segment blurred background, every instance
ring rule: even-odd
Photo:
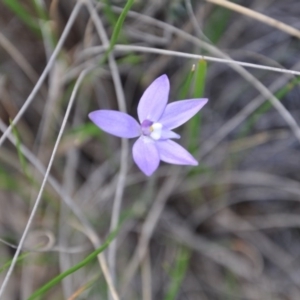
[[[126,1],[87,1],[79,9],[72,26],[66,31],[66,26],[74,14],[75,0],[3,0],[0,4],[0,127],[1,135],[20,111],[33,88],[40,88],[0,148],[0,282],[2,284],[37,197],[74,88],[82,70],[93,68],[81,82],[54,159],[51,171],[27,237],[2,299],[27,299],[32,293],[88,256],[108,237],[114,200],[121,197],[121,224],[117,236],[116,287],[121,299],[231,300],[236,299],[279,300],[300,299],[300,174],[299,135],[300,101],[299,78],[287,74],[192,58],[175,56],[165,50],[225,58],[287,69],[299,70],[299,38],[250,17],[204,0],[166,0],[134,1],[118,35],[112,61],[103,60],[107,42],[99,30],[103,24],[104,34],[110,39]],[[99,109],[120,109],[120,94],[124,94],[127,112],[136,118],[137,105],[145,88],[161,74],[168,74],[171,86],[169,101],[203,97],[210,100],[198,115],[176,131],[181,135],[180,144],[191,152],[199,162],[198,167],[176,166],[162,163],[156,173],[148,179],[133,163],[131,152],[132,139],[127,147],[120,139],[104,133],[88,120],[88,112]],[[99,263],[95,259],[52,286],[40,299],[107,299],[108,288]],[[300,5],[298,0],[273,0],[255,1],[237,0],[237,4],[263,14],[300,30]],[[54,62],[51,57],[63,31],[67,35]],[[43,82],[37,83],[49,62],[52,66]],[[115,77],[120,78],[120,85],[116,85]],[[124,180],[119,178],[120,169]]]

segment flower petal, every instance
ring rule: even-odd
[[[156,144],[157,148],[159,152],[160,158],[163,161],[171,164],[186,165],[198,165],[198,163],[192,155],[186,150],[181,146],[175,142],[171,140],[165,140],[161,141],[157,141]]]
[[[184,123],[192,117],[207,103],[208,99],[191,99],[187,100],[177,101],[167,105],[165,110],[162,116],[159,121],[159,122],[163,124],[164,128],[169,129],[173,129],[178,127]]]
[[[140,100],[138,106],[138,116],[141,124],[145,120],[149,120],[155,122],[160,118],[163,113],[168,101],[168,98],[170,86],[169,81],[167,75],[162,75],[153,81],[150,85],[145,91]]]
[[[133,158],[138,167],[140,168],[142,172],[148,176],[151,176],[156,169],[158,168],[160,160],[158,151],[156,147],[155,142],[151,139],[147,137],[143,136],[142,136],[134,143],[132,151],[133,155]]]
[[[117,111],[109,110],[98,110],[90,113],[89,117],[98,127],[104,131],[116,136],[124,138],[133,138],[139,136],[141,133],[140,125],[138,123],[134,118],[125,113]]]

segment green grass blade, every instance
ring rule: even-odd
[[[60,274],[51,280],[32,294],[28,299],[29,300],[33,300],[38,298],[36,297],[40,297],[43,295],[50,289],[59,283],[66,277],[71,274],[75,272],[89,263],[93,260],[102,252],[108,247],[111,242],[116,236],[118,232],[119,228],[116,229],[118,230],[116,230],[109,235],[107,239],[102,246],[93,252],[80,262],[66,271]]]
[[[206,25],[204,29],[204,33],[209,39],[213,44],[215,44],[219,41],[227,27],[227,25],[229,21],[232,14],[233,13],[229,10],[221,7],[215,7],[213,11],[209,17],[206,23]]]
[[[187,75],[187,76],[184,77],[185,79],[180,88],[179,93],[178,91],[179,97],[177,98],[181,99],[185,99],[188,98],[190,89],[192,84],[193,76],[194,78],[195,69],[195,65],[193,65],[192,68]]]
[[[39,19],[46,21],[50,19],[49,18],[47,12],[45,8],[46,8],[43,4],[43,2],[39,0],[33,0],[31,1],[34,7]]]
[[[12,132],[15,137],[16,141],[16,145],[18,156],[21,166],[22,170],[26,176],[30,178],[27,167],[26,160],[21,150],[21,143],[19,135],[17,130],[15,126],[12,126],[12,131]],[[12,125],[12,123],[10,119],[10,124]]]
[[[15,0],[3,0],[3,4],[4,4],[21,20],[36,34],[39,36],[41,36],[40,28],[39,27],[38,23],[35,19],[24,7],[19,1]]]
[[[102,132],[99,133],[99,128],[92,123],[90,122],[91,123],[86,123],[78,126],[66,132],[65,137],[68,138],[75,140],[81,143],[81,142],[86,140],[92,137],[97,137],[102,136]]]
[[[188,132],[189,140],[190,140],[188,148],[191,153],[195,153],[197,149],[198,145],[198,141],[200,137],[201,121],[201,115],[202,114],[198,113],[188,122]],[[193,97],[195,98],[199,98],[203,97],[205,87],[205,83],[207,70],[207,62],[204,60],[200,60],[197,65],[196,70],[194,88],[194,93]]]
[[[239,285],[239,281],[235,274],[228,270],[227,270],[224,275],[225,279],[224,277],[225,290],[227,290],[226,300],[232,300],[232,295],[236,295],[234,296],[238,298],[242,298],[242,296],[240,294]]]
[[[195,98],[199,98],[203,97],[204,93],[206,76],[207,70],[207,63],[206,61],[201,59],[200,61],[199,59],[198,65],[196,69],[196,76],[195,81],[194,96]]]
[[[172,271],[171,272],[171,282],[167,293],[165,297],[164,296],[164,300],[175,300],[178,293],[180,289],[181,284],[185,276],[190,259],[190,251],[184,248],[182,248],[179,253],[174,267]]]
[[[118,60],[118,64],[120,64],[124,63],[129,64],[133,66],[141,63],[142,62],[142,58],[139,56],[133,53],[129,53],[123,57],[119,59]]]
[[[110,40],[110,44],[108,49],[106,51],[100,63],[100,64],[104,63],[107,59],[109,55],[113,49],[117,41],[119,36],[124,22],[128,12],[133,4],[134,2],[134,0],[128,0],[118,19],[113,31],[112,36]]]
[[[0,273],[1,273],[7,269],[8,269],[12,262],[12,259],[7,262],[1,267],[0,268]],[[22,262],[24,258],[30,254],[30,252],[25,252],[27,253],[24,253],[17,258],[17,264],[21,262],[21,260]]]
[[[108,21],[112,27],[112,28],[116,28],[115,27],[118,21],[118,17],[112,9],[112,4],[110,0],[104,0],[105,4],[103,7],[103,11]],[[120,35],[122,36],[119,36],[120,40],[123,44],[127,44],[128,42],[125,36],[124,35]],[[97,0],[99,1],[101,0]]]
[[[3,168],[2,168],[0,164],[0,189],[5,190],[17,190],[18,183],[16,182],[16,178],[12,176],[9,175],[7,171]]]
[[[111,7],[111,5],[110,0],[104,0],[105,4],[103,8],[103,11],[111,26],[112,24],[113,28],[116,24],[118,20],[118,18],[114,12],[113,11]]]
[[[113,48],[116,43],[122,28],[123,24],[128,13],[128,12],[133,4],[134,2],[134,0],[128,0],[123,10],[118,19],[114,30],[111,38],[110,43],[109,52],[111,52]]]
[[[20,137],[18,132],[15,126],[12,126],[12,134],[14,135],[16,142],[16,147],[18,156],[22,171],[30,184],[33,188],[38,188],[39,184],[38,183],[30,172],[30,170],[28,166],[27,160],[23,153],[21,148],[22,146]],[[13,180],[6,174],[6,175],[2,176],[2,171],[0,167],[0,187],[5,187],[8,189],[13,190],[19,192],[22,196],[22,197],[26,198],[26,192],[24,195],[22,192],[22,188],[18,189],[17,188],[18,184],[19,186],[19,181]],[[50,203],[53,203],[52,198],[46,190],[43,197]],[[4,180],[1,180],[3,176]]]

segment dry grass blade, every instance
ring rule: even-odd
[[[216,4],[227,8],[247,16],[271,26],[298,38],[300,38],[300,31],[293,27],[265,15],[244,7],[240,5],[224,0],[205,0],[208,2]]]
[[[122,139],[121,152],[120,164],[120,168],[114,201],[112,214],[110,228],[110,232],[113,232],[117,227],[121,210],[121,207],[125,184],[128,165],[127,159],[129,151],[129,145],[127,139]],[[109,53],[108,56],[109,66],[111,70],[113,80],[117,97],[118,105],[121,112],[126,112],[126,104],[125,97],[121,82],[118,66],[114,57],[113,53]],[[110,45],[107,34],[101,21],[97,13],[97,10],[93,7],[91,2],[87,0],[86,4],[96,28],[97,32],[99,36],[102,41],[103,45],[109,49]],[[116,279],[115,269],[116,251],[117,239],[114,239],[110,245],[108,249],[108,259],[109,265],[112,275],[113,283]]]
[[[256,64],[230,59],[215,57],[204,55],[188,53],[177,51],[161,49],[151,47],[132,45],[125,45],[117,44],[114,46],[115,52],[129,52],[133,51],[136,52],[151,53],[169,56],[171,57],[173,56],[192,59],[203,60],[222,63],[230,65],[234,65],[244,67],[257,69],[286,74],[296,75],[300,75],[300,71],[274,67],[263,65]],[[81,53],[82,57],[92,55],[103,53],[107,48],[107,46],[97,46],[95,47],[91,47],[86,49]]]

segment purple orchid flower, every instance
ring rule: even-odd
[[[122,112],[110,110],[100,110],[94,111],[89,114],[89,118],[101,129],[113,135],[123,138],[132,138],[139,137],[137,141],[134,143],[132,151],[134,160],[137,165],[147,176],[151,176],[159,166],[160,160],[171,164],[186,165],[198,165],[198,163],[192,155],[182,147],[170,139],[179,139],[181,136],[171,130],[177,128],[192,117],[207,103],[208,99],[191,99],[173,102],[167,105],[170,86],[168,76],[162,75],[152,82],[152,84],[147,88],[142,96],[138,105],[138,116],[140,124],[131,116]]]

